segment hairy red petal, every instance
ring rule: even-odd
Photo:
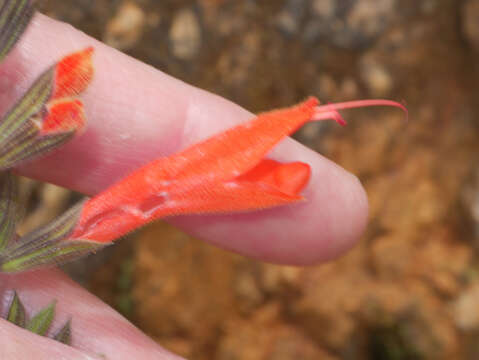
[[[284,164],[270,159],[264,159],[254,168],[245,174],[237,178],[237,181],[259,182],[267,184],[287,194],[298,194],[307,184],[311,175],[311,169],[308,164],[300,162],[296,162]]]
[[[185,181],[190,182],[219,181],[232,179],[250,170],[257,165],[276,144],[295,131],[305,123],[311,119],[319,100],[310,98],[304,102],[290,108],[263,113],[247,122],[234,127],[195,145],[171,157],[160,159],[147,170],[149,179],[155,179],[159,182],[173,179],[177,182]]]
[[[56,66],[54,92],[51,99],[66,97],[71,97],[79,94],[85,90],[91,81],[94,73],[92,62],[93,47],[89,47],[82,51],[74,53],[63,58]]]
[[[265,159],[248,173],[231,181],[186,188],[179,187],[166,192],[155,192],[152,187],[145,188],[134,197],[118,194],[121,198],[121,205],[110,208],[103,212],[98,212],[98,207],[101,203],[102,196],[92,199],[86,203],[78,223],[72,235],[73,239],[89,239],[100,242],[109,242],[143,225],[156,219],[168,216],[184,214],[220,213],[246,211],[268,208],[298,201],[302,199],[298,194],[308,182],[310,175],[310,166],[299,162],[283,164],[273,160]],[[129,182],[130,187],[135,189],[135,184]]]
[[[90,237],[98,241],[109,241],[155,218],[183,213],[235,211],[276,206],[282,203],[298,200],[297,192],[307,183],[310,171],[308,165],[297,163],[282,165],[271,160],[264,160],[263,156],[277,143],[310,119],[318,102],[316,98],[310,98],[302,104],[286,109],[261,114],[250,121],[235,127],[191,147],[175,155],[157,160],[141,168],[86,203],[76,230],[73,235],[74,238],[85,238],[91,229],[98,226],[102,228],[122,227],[101,238]],[[146,216],[141,204],[149,203],[151,200],[165,202],[154,216],[150,215]],[[257,167],[255,170],[245,176],[244,181],[234,179]],[[210,194],[213,198],[201,197],[197,194]],[[263,196],[259,193],[260,188],[264,190]],[[92,230],[96,235],[101,230]],[[111,222],[111,226],[100,226]],[[228,191],[223,186],[229,186]],[[164,200],[165,195],[169,201]]]
[[[293,193],[285,193],[266,182],[230,181],[209,186],[193,188],[188,190],[168,193],[151,194],[134,203],[126,204],[101,214],[92,217],[88,216],[90,204],[87,202],[78,224],[70,238],[77,239],[92,240],[98,242],[109,242],[123,235],[156,219],[177,215],[194,214],[239,212],[263,209],[300,201],[302,197]]]
[[[71,236],[72,239],[83,239],[101,242],[109,242],[151,221],[162,217],[185,214],[218,213],[245,211],[268,208],[294,202],[302,199],[299,193],[306,185],[309,180],[311,172],[309,165],[299,162],[284,164],[263,157],[274,145],[308,121],[318,121],[333,118],[341,123],[341,118],[334,106],[318,107],[317,99],[311,98],[301,104],[287,109],[277,110],[262,114],[245,123],[214,136],[175,155],[157,160],[139,169],[121,181],[87,202],[82,210],[79,220]],[[367,103],[340,103],[338,109],[362,106],[389,105],[388,101],[377,100]]]
[[[83,128],[85,124],[85,116],[82,102],[79,100],[71,100],[62,100],[52,103],[47,106],[47,113],[43,120],[42,124],[41,133],[44,134],[63,132],[74,130],[79,130]]]
[[[284,110],[277,110],[259,115],[248,122],[235,127],[191,147],[175,155],[157,160],[137,170],[119,182],[89,201],[86,205],[81,221],[85,222],[121,208],[126,204],[137,204],[147,198],[156,194],[183,192],[199,187],[214,186],[220,182],[231,180],[249,171],[262,161],[262,157],[278,142],[309,120],[318,102],[314,97],[301,104]]]

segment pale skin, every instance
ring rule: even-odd
[[[174,153],[219,131],[252,117],[251,113],[224,99],[188,85],[104,45],[69,26],[37,14],[28,30],[10,55],[0,66],[0,112],[5,111],[27,88],[36,76],[66,54],[91,46],[95,47],[94,64],[96,73],[92,84],[83,96],[88,122],[86,132],[54,153],[22,167],[19,173],[93,195],[140,166],[156,158]],[[367,197],[357,178],[332,162],[288,138],[270,153],[275,160],[307,162],[312,168],[312,178],[304,193],[308,201],[281,208],[248,214],[213,216],[184,216],[168,220],[187,232],[218,246],[259,260],[282,264],[305,265],[318,264],[338,257],[353,245],[366,226],[368,210]],[[57,270],[43,270],[17,275],[1,275],[2,312],[11,298],[10,289],[16,289],[29,312],[40,309],[57,298],[57,314],[53,329],[60,327],[69,317],[73,318],[73,348],[30,333],[0,319],[0,358],[16,359],[33,358],[37,360],[58,358],[95,359],[100,354],[112,359],[174,359],[179,358],[167,352],[113,310]]]

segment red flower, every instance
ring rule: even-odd
[[[222,213],[249,211],[273,207],[295,202],[303,199],[300,193],[308,182],[310,175],[309,165],[299,162],[283,164],[263,157],[280,141],[309,121],[318,121],[332,118],[341,124],[346,124],[336,110],[355,107],[386,105],[399,107],[406,110],[401,104],[386,100],[374,100],[319,106],[317,98],[310,98],[304,102],[290,108],[263,113],[249,121],[216,135],[177,154],[157,160],[141,168],[97,196],[86,202],[70,239],[87,240],[103,243],[109,242],[155,219],[181,214]]]
[[[41,133],[45,135],[50,133],[65,132],[84,129],[85,121],[85,117],[82,102],[75,97],[85,90],[91,81],[94,73],[92,62],[93,47],[89,47],[82,51],[64,57],[56,66],[54,70],[53,89],[49,102],[45,105],[46,111],[41,122]]]

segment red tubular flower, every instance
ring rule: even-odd
[[[349,102],[332,105],[318,106],[318,99],[310,98],[304,102],[290,108],[263,113],[251,120],[212,137],[175,155],[157,160],[141,168],[97,196],[86,202],[80,213],[79,220],[70,237],[73,240],[88,240],[101,243],[107,243],[153,220],[168,216],[184,214],[219,213],[250,211],[278,206],[302,200],[300,193],[309,180],[310,174],[309,165],[299,162],[284,164],[264,158],[273,146],[307,122],[332,119],[344,124],[337,110],[345,108],[384,105],[399,107],[406,110],[401,104],[386,100],[375,100],[364,102]]]

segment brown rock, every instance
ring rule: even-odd
[[[133,2],[125,1],[119,8],[112,20],[107,25],[104,40],[107,44],[122,50],[126,50],[135,46],[142,36],[145,19],[145,12],[137,5]]]
[[[479,330],[479,283],[474,283],[465,291],[461,295],[454,303],[452,307],[455,324],[459,327],[458,328],[464,331],[468,331]]]
[[[462,27],[463,33],[467,41],[477,50],[479,50],[479,0],[466,0],[462,6]]]
[[[181,9],[175,16],[172,21],[169,33],[169,37],[173,54],[176,58],[183,60],[190,60],[197,54],[201,46],[201,30],[197,16],[191,9]]]

